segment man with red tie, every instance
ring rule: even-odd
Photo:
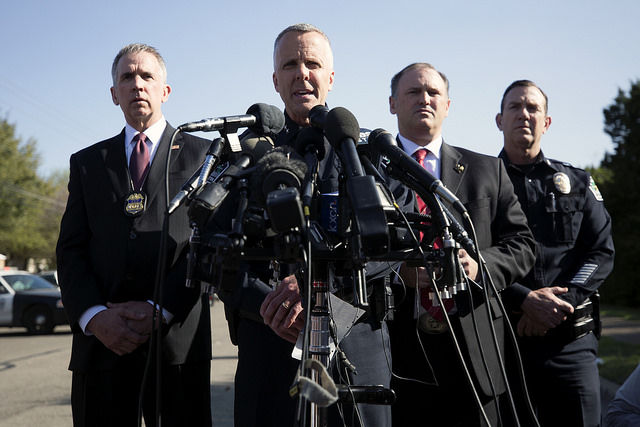
[[[155,393],[153,369],[147,383],[141,384],[149,349],[149,336],[152,329],[154,304],[163,306],[157,325],[163,328],[163,342],[161,419],[164,426],[211,426],[210,375],[211,345],[209,307],[200,289],[186,289],[186,254],[190,232],[186,207],[178,208],[170,217],[166,253],[166,268],[159,273],[165,277],[162,301],[153,301],[164,215],[167,204],[164,181],[166,161],[170,151],[169,190],[173,196],[203,162],[209,144],[205,140],[180,133],[169,147],[174,129],[165,120],[161,108],[172,90],[166,82],[165,62],[155,48],[142,44],[131,44],[120,50],[113,62],[111,95],[114,103],[122,109],[126,123],[119,135],[97,143],[72,155],[70,160],[69,197],[62,221],[57,248],[58,269],[63,302],[73,333],[72,355],[69,369],[73,371],[71,400],[74,426],[137,426],[139,394],[144,389],[142,409],[147,427],[155,424]]]
[[[397,401],[392,408],[394,425],[448,425],[452,426],[499,425],[498,399],[506,390],[496,348],[503,349],[504,322],[494,292],[481,292],[474,290],[459,293],[456,298],[445,302],[445,307],[451,318],[453,330],[449,330],[440,307],[432,307],[428,292],[432,282],[427,268],[408,266],[404,264],[400,272],[403,298],[397,302],[397,313],[391,329],[392,354],[395,377],[392,387],[397,392]],[[426,63],[416,63],[406,67],[393,77],[391,84],[390,111],[397,116],[399,146],[418,161],[456,195],[465,206],[474,224],[478,240],[478,247],[496,287],[500,291],[527,273],[534,260],[532,236],[501,160],[444,143],[441,129],[450,109],[449,83],[445,75]],[[460,263],[467,277],[480,283],[478,260],[461,248],[458,253]],[[455,335],[469,373],[467,377],[454,345]],[[416,199],[416,210],[424,210],[422,200]],[[489,320],[487,304],[492,314]]]

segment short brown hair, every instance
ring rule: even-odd
[[[392,77],[391,84],[391,96],[396,99],[398,84],[400,80],[404,73],[414,68],[424,68],[433,70],[437,72],[446,84],[447,96],[449,92],[449,83],[448,79],[445,74],[437,70],[435,67],[428,63],[412,63],[404,68]]]

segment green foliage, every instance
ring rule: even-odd
[[[620,90],[612,105],[604,109],[605,125],[605,132],[610,135],[615,146],[614,154],[607,154],[599,170],[602,171],[602,179],[598,184],[604,197],[607,208],[612,217],[614,242],[616,249],[616,256],[614,270],[602,293],[605,302],[631,306],[640,306],[640,286],[635,285],[640,273],[640,263],[638,263],[638,241],[640,241],[640,168],[640,81],[632,82],[628,93]]]
[[[8,256],[10,263],[22,266],[28,258],[55,258],[55,243],[57,238],[61,216],[64,209],[65,197],[63,179],[60,175],[45,179],[39,177],[36,172],[39,162],[35,140],[22,141],[15,136],[15,126],[4,119],[0,119],[0,219],[0,252]]]

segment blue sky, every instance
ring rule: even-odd
[[[75,151],[119,132],[124,123],[120,108],[113,105],[109,93],[111,60],[123,45],[138,41],[157,46],[168,64],[168,81],[173,91],[163,113],[174,126],[207,117],[242,114],[256,101],[283,106],[272,85],[272,43],[278,33],[291,23],[308,22],[319,26],[331,38],[335,59],[335,86],[328,99],[330,107],[344,106],[354,113],[362,127],[398,130],[388,107],[389,81],[393,74],[411,62],[430,62],[450,78],[452,106],[443,131],[446,142],[488,154],[497,154],[503,142],[494,120],[503,90],[514,79],[527,78],[536,81],[549,96],[552,125],[542,142],[546,155],[581,166],[598,165],[606,152],[614,148],[603,129],[603,108],[611,104],[619,88],[627,90],[631,81],[640,78],[640,4],[637,0],[589,1],[486,2],[428,1],[259,1],[230,2],[216,1],[43,1],[23,0],[4,3],[0,15],[0,34],[3,44],[0,65],[0,116],[16,124],[19,138],[37,140],[43,175],[68,168],[68,157]]]

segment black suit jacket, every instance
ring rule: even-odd
[[[93,336],[87,336],[79,329],[78,320],[88,308],[110,302],[141,301],[152,300],[166,200],[164,181],[164,172],[170,140],[174,129],[167,123],[142,190],[147,196],[147,206],[143,214],[132,219],[124,214],[124,200],[131,191],[131,187],[124,146],[124,129],[119,135],[95,144],[72,155],[70,161],[69,196],[62,222],[57,248],[57,260],[63,303],[74,333],[70,369],[81,371],[110,368],[118,357]],[[190,360],[211,359],[210,328],[208,304],[204,304],[199,289],[194,290],[185,288],[186,262],[185,255],[190,234],[186,209],[183,205],[171,215],[168,239],[166,276],[162,302],[164,307],[175,316],[165,338],[165,357],[170,364],[180,364]],[[202,163],[208,147],[207,141],[187,134],[179,134],[171,146],[171,162],[169,168],[170,197],[176,194],[182,185]]]
[[[441,180],[464,204],[474,225],[482,257],[486,260],[488,270],[499,291],[525,276],[534,262],[534,241],[502,161],[497,158],[477,153],[443,143],[441,149]],[[504,391],[504,385],[491,333],[486,305],[482,303],[482,295],[475,292],[473,316],[469,309],[471,305],[463,292],[456,300],[460,314],[452,319],[456,336],[461,341],[477,385],[486,396],[492,396],[492,390],[480,354],[484,354],[497,394]],[[504,346],[504,318],[493,293],[489,291],[489,306],[500,348]],[[410,295],[403,309],[412,313],[413,299]],[[406,339],[415,340],[414,327],[407,331]],[[474,326],[474,316],[480,336],[480,342],[476,337]],[[458,213],[450,209],[462,225],[462,219]],[[407,319],[406,312],[400,318]],[[400,330],[409,329],[408,325]],[[441,371],[440,378],[446,373]]]

